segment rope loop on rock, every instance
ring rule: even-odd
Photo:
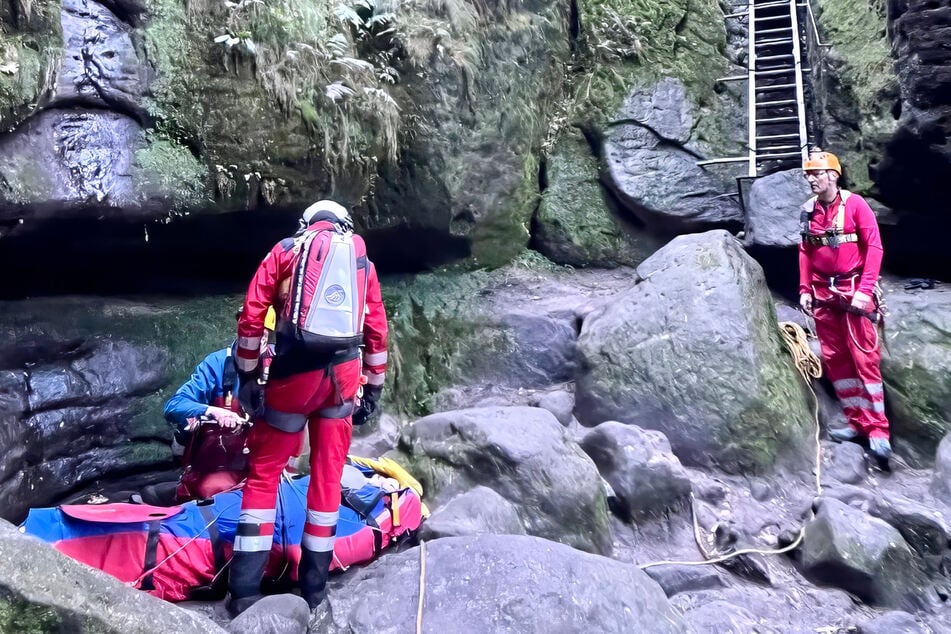
[[[815,432],[814,436],[816,449],[815,462],[815,483],[817,495],[822,495],[821,474],[821,453],[818,397],[812,385],[812,380],[821,377],[822,373],[821,359],[809,347],[809,336],[803,328],[794,322],[780,322],[779,327],[784,341],[793,359],[796,368],[813,397]],[[804,538],[805,524],[800,528],[794,541],[782,548],[771,549],[749,548],[737,550],[724,554],[708,552],[704,546],[696,513],[696,499],[691,491],[690,498],[690,506],[695,540],[698,548],[705,558],[700,561],[688,561],[666,560],[647,563],[638,565],[641,570],[660,565],[680,565],[693,566],[717,564],[745,554],[777,555],[789,552],[798,547]]]

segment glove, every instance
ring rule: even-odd
[[[813,307],[813,298],[811,294],[805,293],[800,295],[800,306],[805,313],[811,315]]]
[[[238,395],[239,402],[241,406],[251,419],[257,419],[264,416],[265,409],[264,387],[254,378],[246,380],[242,377]]]
[[[365,424],[376,412],[378,408],[378,400],[382,391],[382,387],[376,387],[364,386],[364,391],[359,405],[352,415],[352,423],[357,426]]]

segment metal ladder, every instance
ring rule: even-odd
[[[746,11],[727,15],[727,19],[748,17],[748,74],[718,78],[717,82],[748,81],[748,156],[711,159],[697,162],[701,166],[719,163],[748,162],[748,177],[756,177],[762,173],[799,166],[808,154],[809,141],[806,121],[807,115],[804,99],[804,75],[812,71],[803,65],[803,48],[800,35],[799,8],[808,8],[808,3],[795,0],[750,0]]]

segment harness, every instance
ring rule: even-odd
[[[851,195],[850,191],[842,189],[840,193],[840,202],[831,228],[820,234],[813,234],[810,230],[810,224],[815,211],[817,197],[813,197],[804,204],[800,217],[800,233],[802,242],[816,246],[826,246],[836,249],[842,244],[858,242],[858,234],[854,232],[847,233],[843,232],[846,202]]]

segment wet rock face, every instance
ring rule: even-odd
[[[931,2],[920,0],[890,0],[888,4],[889,25],[902,99],[898,131],[888,146],[878,174],[877,182],[886,202],[932,217],[944,215],[943,207],[932,202],[947,195],[947,178],[951,170],[951,146],[947,143],[951,132],[951,52],[947,45],[951,32],[951,7],[945,2]]]
[[[17,133],[0,140],[0,198],[36,206],[34,217],[62,212],[62,205],[77,207],[92,207],[100,205],[135,207],[138,201],[134,191],[132,168],[135,150],[143,145],[143,133],[138,123],[126,115],[106,110],[49,109],[29,120]],[[15,206],[3,205],[0,215],[21,214]]]
[[[139,60],[130,35],[132,27],[103,5],[93,0],[63,0],[62,21],[65,52],[55,90],[55,100],[69,101],[74,100],[93,106],[106,107],[121,111],[137,112],[146,87],[144,66]]]
[[[146,428],[137,429],[132,423],[140,406],[139,395],[153,392],[167,382],[167,356],[157,347],[140,348],[127,343],[98,340],[75,342],[52,342],[47,340],[40,345],[59,344],[60,350],[51,355],[30,355],[30,360],[0,372],[0,441],[5,449],[0,456],[0,516],[12,520],[20,520],[30,506],[47,504],[60,496],[110,473],[167,466],[170,455],[161,429],[151,431]],[[6,364],[15,363],[16,355],[2,355]]]

